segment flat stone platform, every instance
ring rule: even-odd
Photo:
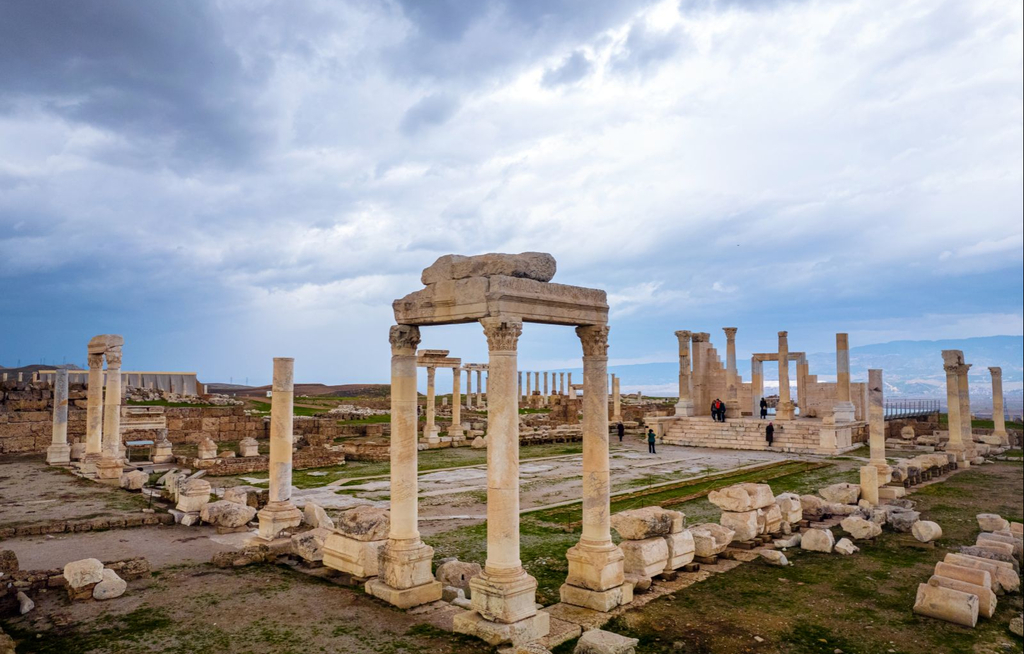
[[[834,455],[854,449],[862,444],[852,442],[853,433],[866,423],[860,422],[829,424],[821,418],[799,418],[792,420],[760,419],[751,417],[731,418],[724,422],[716,422],[708,416],[666,418],[659,421],[665,443],[694,447],[770,451],[789,453]],[[765,439],[765,429],[769,422],[773,423],[775,430],[773,443],[770,447]]]

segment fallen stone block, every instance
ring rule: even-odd
[[[684,530],[664,537],[668,548],[668,557],[665,570],[668,571],[677,570],[692,562],[695,552],[695,545],[693,536],[691,532]]]
[[[1009,522],[997,514],[978,514],[976,518],[981,531],[992,532],[1008,529],[1010,525]]]
[[[888,514],[888,523],[893,530],[902,533],[908,533],[912,531],[914,525],[920,518],[920,513],[916,511],[902,511]]]
[[[966,582],[937,575],[933,575],[928,581],[929,585],[937,586],[956,590],[977,596],[979,600],[979,616],[987,618],[991,618],[995,611],[997,604],[997,598],[994,592],[990,588]]]
[[[787,566],[789,563],[785,554],[777,550],[763,549],[760,553],[761,558],[771,565],[780,566]]]
[[[919,541],[925,543],[935,541],[942,536],[942,529],[936,522],[920,520],[912,525],[912,535]]]
[[[621,541],[620,546],[624,555],[624,573],[645,577],[652,577],[664,571],[668,560],[668,546],[663,537],[655,537],[642,540],[635,540]]]
[[[390,515],[388,509],[366,506],[359,506],[342,513],[336,527],[339,532],[352,539],[362,541],[372,541],[387,540],[390,529]]]
[[[842,538],[834,545],[833,550],[837,553],[844,555],[851,555],[859,551],[859,548],[852,543],[849,539],[844,537]]]
[[[310,530],[292,535],[291,540],[292,551],[299,557],[308,562],[322,562],[324,558],[324,546],[327,538],[332,534],[331,530],[320,528],[315,528]]]
[[[336,527],[333,520],[322,507],[312,502],[307,502],[303,508],[303,522],[315,528],[322,528],[332,530]]]
[[[856,505],[860,497],[861,490],[859,484],[846,483],[844,482],[831,485],[819,490],[819,495],[827,501],[831,503],[851,505]]]
[[[956,590],[927,584],[919,584],[913,611],[918,614],[973,628],[976,626],[979,612],[979,601],[977,596]]]
[[[242,527],[249,523],[256,516],[256,509],[247,505],[225,500],[221,500],[203,505],[200,511],[200,517],[203,522],[220,527],[229,528],[235,528]]]
[[[695,546],[695,556],[707,558],[716,556],[725,550],[733,540],[735,533],[730,529],[714,523],[704,523],[690,527],[689,530],[693,537]]]
[[[635,654],[635,648],[639,643],[638,639],[625,637],[614,633],[598,629],[592,629],[584,632],[578,641],[573,654]]]
[[[968,567],[989,572],[993,591],[999,594],[1006,592],[1017,592],[1020,588],[1020,579],[1018,574],[1009,563],[963,554],[948,553],[944,558],[944,562],[964,567]]]
[[[935,564],[934,574],[939,576],[957,580],[991,589],[993,589],[992,577],[989,571],[981,569],[940,561]]]
[[[813,528],[803,531],[800,545],[801,549],[826,553],[831,553],[835,543],[834,536],[830,530]]]
[[[614,514],[611,519],[611,525],[622,538],[628,540],[642,540],[660,536],[666,536],[672,533],[673,523],[682,514],[657,507],[645,507],[645,508],[629,510]]]
[[[102,579],[93,589],[92,595],[95,600],[107,600],[114,599],[123,595],[127,587],[127,583],[122,579],[112,569],[104,569],[102,573]]]
[[[63,575],[67,582],[69,596],[76,600],[85,589],[89,589],[89,596],[91,596],[91,588],[103,580],[104,565],[98,559],[90,558],[67,563],[64,567]]]
[[[882,529],[880,525],[872,521],[868,521],[858,516],[851,516],[843,519],[840,523],[841,528],[856,540],[865,540],[874,538],[878,536],[882,533]]]
[[[445,586],[455,587],[462,590],[466,598],[472,598],[470,584],[470,580],[474,577],[482,573],[482,568],[478,563],[470,562],[462,562],[457,560],[446,562],[438,566],[435,573],[435,578]]]
[[[121,475],[119,483],[121,488],[134,491],[140,490],[145,486],[149,479],[149,475],[143,471],[139,470],[135,470]]]
[[[723,511],[720,520],[721,525],[735,532],[734,539],[739,542],[753,540],[759,534],[758,525],[758,519],[757,510],[748,510],[750,511],[738,512]]]
[[[711,491],[708,496],[708,501],[724,511],[735,512],[746,512],[770,506],[776,501],[769,484],[742,483]]]

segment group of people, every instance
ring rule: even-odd
[[[653,429],[648,428],[647,439],[649,453],[656,454],[656,435]],[[616,426],[617,434],[619,442],[623,442],[625,432],[625,428],[623,422],[618,422]]]
[[[724,423],[726,420],[726,404],[717,398],[711,403],[711,415],[714,421]]]

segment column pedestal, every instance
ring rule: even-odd
[[[855,421],[855,407],[852,402],[846,401],[848,402],[839,402],[834,405],[833,413],[836,423],[851,422]]]
[[[581,542],[569,549],[566,554],[569,565],[569,571],[566,581],[560,588],[560,598],[562,602],[603,612],[608,612],[618,606],[632,602],[633,596],[632,585],[624,582],[624,555],[619,547],[609,543],[592,547]]]
[[[261,541],[269,542],[273,540],[284,530],[301,525],[303,517],[303,513],[288,500],[283,501],[271,502],[258,512],[259,527],[257,536]]]
[[[417,538],[406,541],[389,540],[382,550],[380,556],[379,577],[368,581],[365,586],[365,591],[369,594],[402,609],[406,609],[439,600],[441,596],[442,584],[434,579],[432,570],[433,549]]]

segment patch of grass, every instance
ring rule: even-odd
[[[293,406],[293,415],[298,416],[307,416],[305,417],[320,415],[330,410],[326,408],[315,408],[299,406]],[[269,414],[271,409],[271,403],[256,400],[250,400],[253,409],[262,414]]]

